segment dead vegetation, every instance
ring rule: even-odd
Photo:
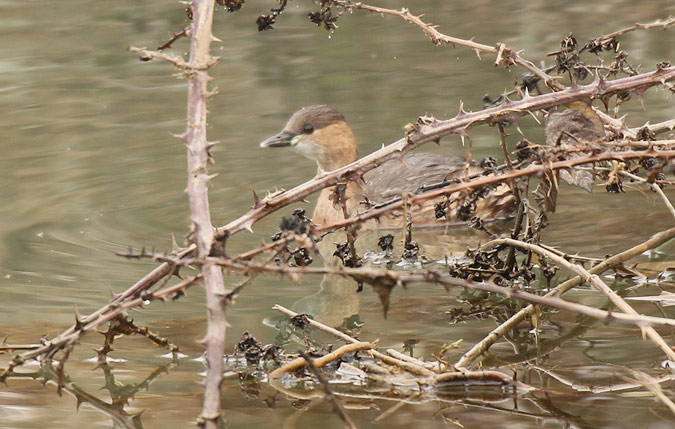
[[[262,345],[249,333],[243,335],[234,353],[227,354],[225,364],[253,383],[268,383],[276,390],[303,402],[317,395],[328,398],[346,426],[353,426],[344,405],[367,405],[378,399],[414,402],[506,398],[538,390],[507,371],[518,366],[531,368],[528,358],[488,371],[489,359],[477,364],[490,347],[521,322],[528,319],[535,330],[551,309],[576,312],[606,323],[635,324],[654,345],[655,359],[659,348],[669,362],[675,362],[675,351],[655,328],[675,325],[674,318],[640,315],[598,276],[610,269],[629,277],[655,277],[627,265],[630,260],[675,238],[675,227],[661,232],[643,243],[626,243],[625,251],[599,259],[557,251],[542,241],[542,230],[555,227],[555,213],[561,181],[589,192],[623,193],[628,181],[661,198],[663,215],[675,218],[675,210],[664,190],[673,184],[671,163],[675,155],[675,140],[662,136],[673,129],[674,121],[629,128],[630,118],[619,117],[621,104],[636,101],[653,86],[672,92],[675,68],[665,61],[648,68],[631,64],[619,41],[626,32],[674,26],[673,17],[598,36],[582,45],[570,34],[546,60],[551,66],[539,68],[513,48],[500,43],[488,45],[449,36],[406,9],[394,10],[348,1],[325,0],[307,15],[312,23],[332,31],[347,11],[367,11],[397,17],[418,27],[435,45],[450,45],[474,50],[478,56],[493,56],[495,66],[519,68],[523,72],[514,88],[495,99],[485,98],[485,109],[467,113],[460,104],[457,116],[443,121],[426,114],[408,124],[401,139],[349,165],[285,191],[254,200],[250,211],[222,226],[212,228],[207,191],[212,143],[206,139],[206,101],[210,97],[208,69],[218,62],[209,53],[213,4],[196,0],[187,7],[193,26],[176,34],[155,51],[131,47],[144,60],[165,59],[189,78],[188,130],[181,137],[188,144],[188,191],[193,226],[185,247],[165,252],[130,249],[123,257],[153,259],[161,264],[127,291],[113,296],[107,305],[87,316],[76,315],[75,324],[59,335],[32,345],[2,344],[1,349],[14,354],[0,375],[1,381],[15,376],[16,367],[38,358],[46,367],[58,357],[59,365],[51,370],[60,390],[72,388],[65,373],[67,358],[82,336],[109,325],[98,353],[102,365],[116,336],[140,334],[176,354],[178,346],[132,324],[126,313],[158,299],[176,299],[197,282],[206,284],[209,316],[205,345],[208,368],[204,406],[199,422],[202,427],[219,427],[226,322],[224,311],[240,293],[256,293],[248,288],[258,276],[272,273],[295,280],[308,275],[333,275],[371,286],[380,298],[386,316],[392,289],[422,282],[463,290],[468,306],[454,311],[453,318],[470,322],[479,311],[504,321],[454,362],[446,357],[452,345],[423,361],[393,350],[379,351],[376,337],[362,340],[281,307],[275,308],[290,318],[292,334],[306,350],[293,354],[275,345]],[[300,209],[283,218],[271,241],[236,255],[228,253],[227,242],[234,234],[251,229],[256,222],[323,188],[357,180],[363,173],[420,146],[456,134],[467,140],[471,128],[491,125],[495,130],[495,147],[505,158],[500,166],[493,158],[480,161],[481,172],[458,179],[425,185],[411,195],[402,195],[378,206],[364,201],[363,210],[345,221],[316,226]],[[483,232],[487,240],[482,246],[468,249],[463,257],[429,264],[415,241],[415,225],[408,222],[402,255],[393,255],[392,235],[381,234],[378,247],[360,254],[355,245],[363,222],[431,200],[437,201],[436,216],[442,226],[449,210],[457,210],[468,226]],[[501,183],[507,185],[518,203],[510,231],[497,235],[476,209],[478,202]],[[588,283],[613,304],[604,310],[562,299],[563,292]],[[521,116],[535,117],[545,129],[545,142],[523,136],[513,152],[508,149],[505,136],[518,131]],[[326,235],[342,229],[347,238],[330,251],[340,263],[317,268]],[[257,26],[261,32],[283,24],[284,0],[258,19]],[[647,378],[633,374],[636,381],[614,387],[624,389],[648,384],[665,403],[657,384],[672,379],[670,374]],[[190,60],[162,52],[183,36],[191,38]],[[406,269],[374,268],[367,263],[375,255],[393,262],[407,261]],[[333,335],[339,344],[310,342],[309,329],[318,329]],[[240,273],[246,278],[239,285],[225,286],[222,271]],[[201,273],[171,283],[187,267],[198,267]],[[245,1],[219,1],[230,13],[240,9]],[[557,284],[551,281],[560,269],[572,274],[571,279]],[[547,279],[549,290],[534,290],[530,286],[538,277]],[[347,380],[338,391],[329,381]],[[568,381],[579,391],[578,382]]]

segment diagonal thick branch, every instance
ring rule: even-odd
[[[334,185],[347,179],[357,177],[391,159],[395,159],[416,148],[431,141],[436,141],[445,136],[452,134],[465,135],[471,127],[478,125],[503,121],[514,122],[521,116],[533,111],[570,103],[574,101],[589,100],[602,97],[607,97],[620,92],[643,89],[675,79],[675,66],[673,66],[625,78],[609,81],[599,78],[585,86],[574,86],[558,92],[546,94],[534,97],[527,95],[520,101],[512,101],[508,100],[498,106],[475,112],[461,112],[452,119],[433,122],[429,125],[420,125],[417,131],[366,156],[348,165],[306,182],[290,190],[269,198],[257,202],[251,211],[219,228],[216,233],[216,239],[223,239],[246,229],[250,230],[256,222],[268,215],[323,188]]]

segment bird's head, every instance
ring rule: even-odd
[[[325,172],[334,170],[350,163],[358,159],[358,150],[356,141],[350,128],[346,123],[343,115],[331,107],[324,105],[314,105],[305,107],[293,114],[282,131],[260,143],[260,147],[290,147],[304,156],[317,162],[320,172]]]

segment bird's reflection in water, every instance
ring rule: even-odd
[[[417,269],[428,266],[438,268],[439,264],[445,264],[446,260],[463,256],[468,247],[474,247],[487,239],[485,233],[461,226],[448,229],[429,229],[413,230],[413,238],[419,245],[419,251],[416,260],[402,258],[405,234],[402,229],[385,231],[371,230],[359,231],[355,245],[357,254],[363,258],[364,266],[402,270]],[[336,327],[342,325],[344,320],[359,314],[359,286],[356,281],[349,277],[333,274],[327,274],[321,279],[319,290],[296,301],[291,307],[295,312],[309,314],[316,320],[329,326]],[[337,243],[343,243],[346,239],[345,233],[339,232],[326,237],[317,245],[325,266],[342,267],[340,259],[334,255]],[[393,235],[393,249],[387,251],[381,250],[378,246],[379,238],[387,234]],[[366,284],[362,293],[372,293]],[[501,223],[494,223],[490,226],[498,227]],[[317,264],[321,262],[315,258]]]

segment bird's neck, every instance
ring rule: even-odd
[[[334,186],[322,189],[316,204],[312,219],[314,223],[321,224],[329,222],[334,223],[345,219],[343,208],[337,194],[337,187]],[[345,206],[347,214],[347,218],[351,217],[357,214],[360,206],[360,202],[363,198],[363,191],[361,185],[353,180],[347,183],[345,191]]]
[[[343,122],[337,122],[316,131],[313,135],[313,141],[315,145],[315,158],[318,165],[319,174],[335,170],[353,162],[358,159],[358,146],[355,138],[351,130],[347,124]]]
[[[318,175],[322,175],[325,173],[338,169],[355,161],[358,159],[358,154],[355,149],[354,151],[344,152],[339,152],[331,151],[331,153],[325,154],[320,161],[317,162],[318,169],[317,170]]]
[[[345,166],[358,159],[358,148],[356,140],[350,128],[343,122],[338,122],[316,131],[313,136],[313,140],[316,145],[316,159],[318,167],[318,176]],[[328,222],[335,222],[345,219],[345,212],[337,195],[337,186],[332,186],[322,190],[316,205],[313,216],[314,223],[320,224]],[[363,191],[361,185],[354,181],[348,181],[345,190],[345,206],[347,217],[355,215],[358,211],[360,202],[363,198]]]

